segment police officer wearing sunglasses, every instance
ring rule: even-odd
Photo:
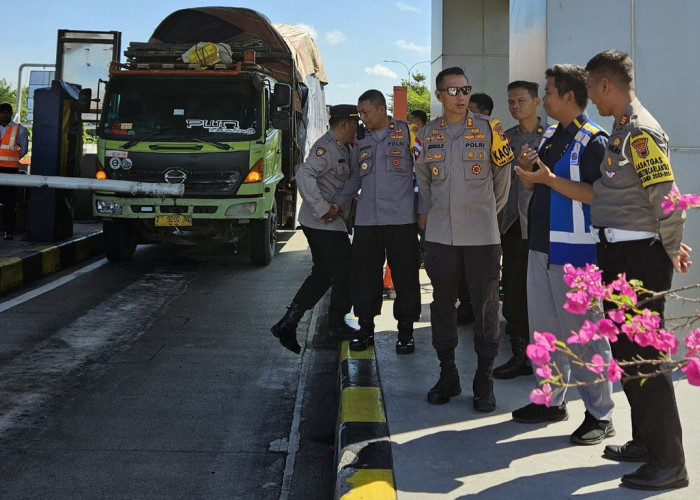
[[[510,184],[509,163],[514,159],[500,120],[468,111],[471,87],[463,70],[452,66],[437,74],[435,95],[443,105],[444,114],[426,125],[416,136],[416,149],[420,154],[415,165],[421,198],[419,210],[419,226],[425,228],[425,267],[433,286],[433,301],[431,305],[432,341],[440,363],[440,379],[428,393],[428,402],[442,405],[461,393],[459,376],[455,363],[455,350],[457,343],[456,303],[460,273],[464,273],[476,313],[474,328],[478,367],[473,381],[474,407],[477,411],[489,412],[495,410],[492,371],[499,344],[499,274],[501,250],[497,214],[506,205]]]

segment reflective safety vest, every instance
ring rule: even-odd
[[[20,147],[16,140],[19,132],[20,127],[19,123],[6,127],[5,134],[0,142],[0,167],[13,168],[19,168],[20,162]]]
[[[554,190],[550,190],[550,263],[557,265],[563,265],[569,263],[577,267],[583,267],[587,263],[597,263],[596,247],[595,242],[590,232],[591,221],[590,212],[590,205],[570,199]],[[552,169],[556,176],[580,182],[580,158],[589,141],[598,134],[607,134],[601,127],[591,120],[579,126],[579,130],[561,158],[557,161]],[[549,127],[543,136],[540,145],[540,149],[555,132],[557,125]]]

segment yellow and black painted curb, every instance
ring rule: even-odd
[[[59,243],[40,246],[23,252],[18,256],[0,258],[0,295],[20,286],[28,283],[46,275],[63,269],[76,263],[102,253],[103,249],[103,241],[102,230]]]
[[[357,500],[361,499],[384,500],[396,500],[396,494],[390,436],[374,347],[358,352],[350,350],[348,340],[341,343],[339,359],[339,380],[340,392],[336,439],[336,475],[335,500]]]

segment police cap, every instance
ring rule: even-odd
[[[343,104],[331,106],[330,111],[330,121],[337,121],[348,118],[359,119],[358,109],[356,105]]]

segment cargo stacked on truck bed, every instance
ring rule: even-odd
[[[103,100],[98,136],[98,177],[143,182],[184,183],[185,191],[183,198],[150,198],[95,192],[93,205],[94,215],[104,219],[105,252],[111,261],[128,260],[139,242],[197,242],[211,238],[236,243],[248,239],[252,262],[265,266],[274,256],[277,226],[295,228],[297,198],[293,173],[313,142],[325,132],[327,122],[323,86],[327,81],[318,50],[307,33],[292,26],[272,25],[265,16],[247,8],[203,7],[176,11],[161,22],[147,43],[129,43],[125,63],[113,62]]]

